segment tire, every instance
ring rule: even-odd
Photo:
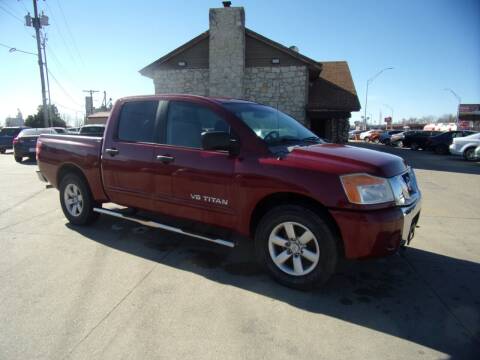
[[[0,149],[0,154],[5,154],[6,150],[7,149],[4,148]]]
[[[420,149],[419,145],[416,143],[412,143],[410,147],[411,150],[416,151]]]
[[[76,174],[70,173],[63,177],[60,183],[60,202],[64,214],[70,223],[77,225],[86,225],[91,223],[97,219],[99,214],[93,211],[93,208],[98,205],[93,199],[90,190],[88,186],[82,178]],[[73,205],[67,203],[68,200],[73,201]]]
[[[373,143],[378,144],[380,143],[380,140],[377,138],[376,137],[373,141]]]
[[[257,258],[263,264],[274,279],[285,286],[302,290],[307,290],[325,283],[335,271],[339,253],[336,238],[325,220],[309,209],[301,206],[287,205],[274,208],[264,215],[257,226],[255,234],[255,243]],[[290,234],[296,236],[294,241],[288,241],[287,228],[291,229]],[[303,234],[311,237],[309,241],[301,242]],[[277,258],[277,264],[273,259]],[[300,261],[301,267],[297,266]]]
[[[449,151],[447,146],[443,145],[437,145],[436,147],[435,145],[434,151],[436,154],[443,155],[448,154]]]
[[[370,138],[369,137],[365,137],[364,140],[364,142],[369,143],[370,142]]]
[[[19,156],[14,156],[15,161],[19,163],[21,163],[23,159],[23,157]]]
[[[474,152],[475,152],[475,147],[470,147],[465,150],[463,154],[464,159],[468,161],[472,161],[476,160]]]
[[[404,147],[403,141],[401,140],[400,140],[395,143],[397,147],[402,148]]]

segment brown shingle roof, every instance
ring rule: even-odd
[[[326,110],[355,111],[360,111],[360,105],[347,61],[332,61],[330,62],[321,62],[322,68],[318,79],[314,80],[309,89],[309,100],[307,110]]]

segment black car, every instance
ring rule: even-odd
[[[5,127],[0,130],[0,153],[5,153],[7,149],[12,149],[13,145],[13,139],[24,129],[28,127],[24,127],[18,126],[20,127]]]
[[[408,147],[412,150],[427,149],[427,142],[430,137],[437,135],[441,133],[440,131],[432,131],[414,130],[412,131],[408,131],[404,133],[404,138],[402,141],[402,147]]]
[[[36,145],[38,137],[42,134],[56,134],[55,130],[51,128],[29,128],[21,131],[18,135],[13,141],[14,157],[15,161],[20,162],[23,160],[23,157],[29,157],[30,159],[34,159],[36,154]]]
[[[79,135],[88,136],[96,136],[103,137],[105,126],[103,125],[86,125],[80,128]]]
[[[433,151],[438,154],[449,154],[449,147],[452,143],[454,138],[467,136],[475,133],[475,131],[465,130],[460,130],[458,131],[448,131],[432,137],[428,139],[427,144],[427,148]]]

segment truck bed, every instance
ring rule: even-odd
[[[58,176],[63,167],[76,167],[81,170],[85,176],[96,199],[106,199],[103,189],[101,178],[101,156],[103,137],[97,137],[73,135],[57,135],[49,134],[39,136],[37,147],[37,157],[40,171],[54,187],[59,188]]]

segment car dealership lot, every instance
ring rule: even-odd
[[[93,227],[82,228],[69,225],[61,212],[56,189],[46,190],[35,174],[36,165],[31,163],[16,164],[11,154],[0,155],[0,359],[41,358],[47,359],[80,358],[220,358],[367,358],[402,359],[473,358],[480,350],[480,183],[480,163],[469,163],[459,158],[381,146],[357,144],[402,155],[415,167],[424,198],[420,226],[410,248],[390,258],[342,264],[338,274],[321,290],[305,293],[288,289],[273,282],[251,261],[249,245],[245,244],[232,250],[103,216]]]

